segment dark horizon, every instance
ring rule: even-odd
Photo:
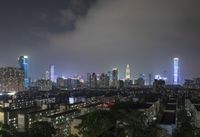
[[[163,1],[155,0],[151,1],[135,0],[66,0],[54,1],[56,0],[31,1],[21,0],[17,1],[7,0],[0,3],[0,15],[1,19],[0,30],[0,66],[17,66],[17,60],[20,55],[29,55],[29,76],[35,78],[41,77],[44,72],[48,69],[49,64],[55,64],[56,75],[66,75],[70,76],[76,74],[84,75],[89,72],[95,72],[97,73],[106,72],[114,67],[119,67],[120,78],[124,77],[126,64],[130,64],[131,72],[132,77],[136,78],[141,73],[145,73],[148,78],[148,73],[159,74],[166,73],[170,79],[172,78],[173,64],[173,57],[180,57],[180,63],[181,79],[187,78],[200,77],[198,58],[200,58],[200,38],[200,11],[199,7],[200,1],[195,0],[171,1]]]

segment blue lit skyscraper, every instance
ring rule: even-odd
[[[24,88],[27,89],[29,88],[29,84],[28,73],[28,56],[20,56],[18,60],[19,67],[22,71],[23,69],[24,77]]]
[[[173,59],[174,65],[174,75],[173,73],[174,81],[173,80],[174,84],[174,85],[178,85],[179,83],[179,58],[175,58]]]

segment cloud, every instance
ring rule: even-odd
[[[75,31],[70,33],[66,32],[55,34],[49,36],[49,43],[56,48],[63,49],[58,51],[66,57],[69,64],[74,64],[70,59],[75,61],[75,64],[85,64],[81,65],[84,72],[95,70],[98,72],[105,71],[113,66],[117,66],[121,68],[127,63],[131,64],[134,73],[138,74],[143,72],[148,73],[152,72],[157,73],[162,72],[166,70],[170,73],[172,70],[171,61],[174,56],[179,56],[183,58],[187,58],[188,54],[192,54],[190,42],[191,44],[193,41],[193,35],[197,36],[198,31],[188,33],[187,29],[198,28],[200,25],[195,21],[200,19],[192,12],[188,13],[190,9],[195,2],[191,2],[193,4],[187,5],[188,2],[184,1],[181,4],[180,1],[163,1],[155,0],[151,1],[139,0],[113,0],[107,1],[103,0],[98,2],[94,9],[93,7],[88,14],[83,18],[77,18]],[[190,18],[188,23],[183,20]],[[195,37],[196,42],[200,43],[198,39]],[[196,45],[194,49],[199,49]],[[88,71],[88,64],[90,68]],[[103,66],[98,68],[97,66]]]

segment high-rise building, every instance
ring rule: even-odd
[[[97,75],[94,73],[92,73],[91,78],[91,88],[97,88]]]
[[[60,77],[57,77],[56,84],[57,82],[57,87],[59,88],[63,88],[64,86],[64,79]]]
[[[173,79],[173,83],[174,85],[178,85],[179,83],[179,58],[174,58],[173,60],[174,66],[174,70]]]
[[[130,80],[130,76],[131,78],[130,73],[130,68],[129,64],[127,64],[126,68],[126,72],[125,76],[126,74],[125,78],[126,80]]]
[[[8,92],[13,91],[17,92],[19,91],[23,91],[24,87],[24,71],[22,69],[11,67],[2,67],[4,68],[0,68],[0,92]]]
[[[100,75],[100,77],[99,81],[100,81],[99,87],[102,88],[108,88],[109,86],[109,76],[107,74],[103,73]]]
[[[19,68],[23,71],[24,75],[24,88],[27,89],[29,88],[29,84],[28,73],[28,56],[20,56],[18,59]]]
[[[86,84],[87,88],[91,88],[91,74],[89,73],[87,73],[87,83]]]
[[[107,74],[109,78],[109,81],[112,80],[112,72],[110,71],[108,71]]]
[[[55,79],[54,68],[55,70],[54,65],[51,64],[50,63],[49,68],[50,74],[49,72],[50,76],[49,76],[51,81],[54,82],[55,82]]]
[[[149,85],[152,85],[152,75],[153,74],[149,73]]]
[[[118,69],[117,68],[113,68],[112,71],[112,85],[110,85],[114,88],[117,88],[118,86]]]
[[[112,79],[113,81],[118,80],[118,69],[117,68],[113,68],[112,71]]]
[[[50,74],[48,70],[45,72],[45,80],[50,80]]]

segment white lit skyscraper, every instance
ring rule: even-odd
[[[175,58],[173,59],[174,65],[174,71],[173,78],[174,76],[173,80],[174,79],[173,83],[175,84],[173,85],[178,85],[179,83],[179,58]]]
[[[49,72],[50,76],[50,79],[53,83],[55,80],[54,69],[54,65],[50,64],[49,68],[50,74]]]
[[[125,78],[126,80],[130,80],[130,68],[129,64],[127,64],[126,69],[126,74]]]

